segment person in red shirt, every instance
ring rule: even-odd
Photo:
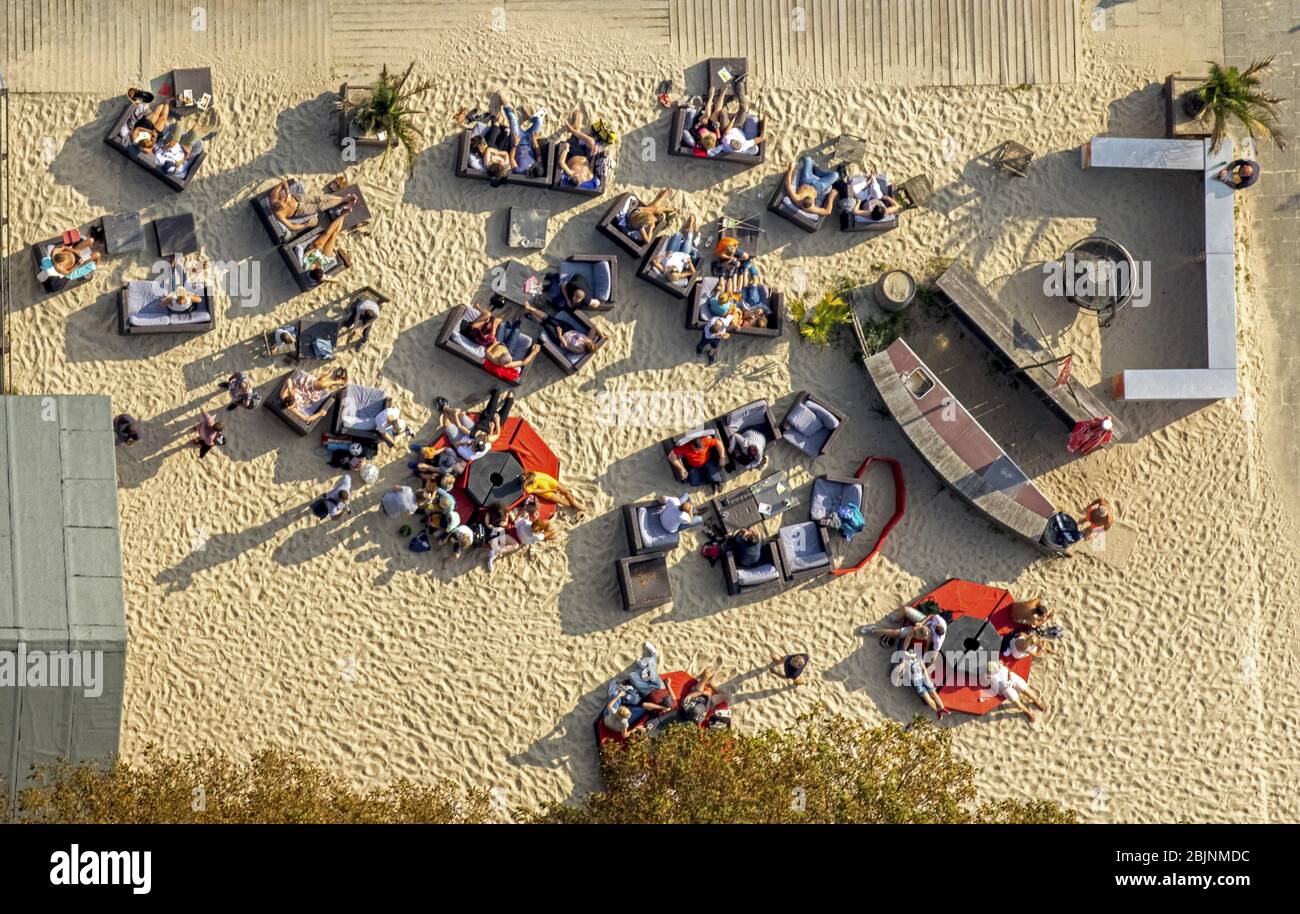
[[[672,449],[668,457],[669,462],[680,481],[696,486],[707,484],[718,486],[723,482],[723,466],[726,460],[725,450],[719,439],[709,435],[703,435]]]

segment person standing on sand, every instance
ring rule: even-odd
[[[1092,539],[1094,535],[1109,530],[1114,521],[1114,511],[1109,502],[1103,498],[1097,498],[1083,509],[1079,522],[1085,541]]]
[[[790,681],[793,686],[797,687],[805,683],[803,677],[807,669],[809,655],[805,653],[789,654],[783,658],[774,654],[770,658],[769,672]]]
[[[114,418],[113,425],[116,444],[131,447],[141,439],[138,422],[133,416],[123,413]]]
[[[200,459],[204,458],[213,447],[223,446],[226,442],[223,423],[218,422],[208,411],[202,410],[199,423],[191,429],[196,433],[190,443],[199,447],[198,455]]]

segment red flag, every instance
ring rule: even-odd
[[[1070,452],[1080,452],[1087,454],[1109,443],[1113,438],[1112,423],[1110,417],[1106,416],[1084,421],[1077,422],[1071,432],[1067,447]]]

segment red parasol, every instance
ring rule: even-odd
[[[1109,416],[1105,416],[1077,422],[1070,433],[1067,448],[1070,453],[1081,452],[1086,455],[1110,442],[1113,438],[1113,422]]]
[[[509,451],[517,458],[526,472],[542,472],[558,479],[560,467],[558,458],[529,422],[512,416],[506,420],[493,447],[494,451]],[[469,468],[451,491],[456,501],[456,510],[465,521],[479,508],[465,490]],[[555,514],[558,506],[539,499],[537,515],[539,519],[548,519]],[[476,421],[478,413],[469,413],[470,417]],[[511,508],[524,501],[522,496]],[[445,443],[441,437],[433,444]]]

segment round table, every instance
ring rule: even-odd
[[[471,463],[468,468],[465,489],[470,498],[481,508],[497,504],[513,505],[523,496],[523,490],[521,478],[525,470],[515,455],[507,451],[493,451]]]
[[[941,647],[944,662],[940,668],[942,681],[939,685],[968,685],[977,684],[984,673],[988,660],[999,656],[1001,648],[1001,638],[996,629],[987,619],[962,614],[951,621]]]

